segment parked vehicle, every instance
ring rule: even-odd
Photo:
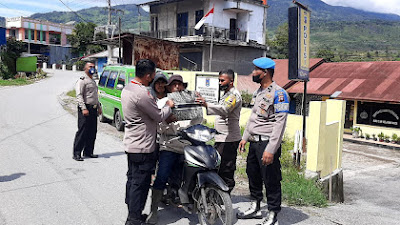
[[[223,180],[217,173],[221,160],[220,156],[216,149],[205,143],[214,138],[216,131],[203,125],[199,124],[188,127],[180,132],[180,138],[188,141],[192,144],[184,148],[184,159],[183,180],[180,188],[178,192],[181,204],[186,211],[190,213],[198,213],[199,223],[203,225],[210,224],[214,224],[229,225],[233,224],[233,211],[231,198],[228,193],[229,189]]]
[[[100,122],[106,122],[112,120],[115,126],[118,131],[122,131],[124,127],[123,115],[121,101],[121,93],[123,88],[130,82],[134,79],[135,75],[135,67],[127,65],[111,65],[105,67],[99,78],[98,86],[99,92],[99,99],[102,109],[102,113],[99,117]],[[157,69],[158,72],[162,70]]]

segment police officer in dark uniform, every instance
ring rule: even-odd
[[[277,215],[281,209],[281,182],[282,178],[279,158],[281,154],[281,143],[284,133],[287,117],[289,110],[289,97],[286,91],[275,83],[272,79],[274,74],[275,62],[269,58],[262,57],[253,60],[254,68],[252,76],[254,82],[260,83],[260,88],[253,93],[252,104],[253,106],[251,115],[239,146],[240,151],[244,151],[245,144],[249,141],[250,145],[247,161],[246,172],[248,176],[251,198],[254,200],[248,210],[237,214],[238,219],[244,219],[263,218],[260,209],[260,204],[263,198],[262,186],[265,185],[267,198],[268,210],[269,212],[267,217],[260,225],[267,225],[278,224]]]
[[[97,119],[98,113],[102,113],[100,105],[98,99],[98,87],[93,79],[93,75],[95,72],[95,68],[94,64],[89,62],[85,66],[85,75],[83,76],[77,81],[75,91],[76,89],[76,96],[78,104],[78,131],[76,132],[73,149],[73,159],[77,161],[83,161],[81,154],[83,150],[84,157],[95,158],[99,157],[93,153],[95,142],[97,130]]]

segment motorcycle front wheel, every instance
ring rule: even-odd
[[[205,206],[201,193],[197,200],[198,218],[201,225],[233,225],[233,213],[232,202],[229,194],[223,191],[216,187],[206,187],[205,190],[206,202]],[[207,214],[205,209],[207,206]]]

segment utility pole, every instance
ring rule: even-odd
[[[107,64],[111,64],[112,59],[113,55],[112,47],[109,43],[107,46],[108,54]],[[108,24],[111,28],[111,10],[112,12],[111,4],[111,0],[107,0],[108,4]],[[109,31],[109,29],[106,30]]]

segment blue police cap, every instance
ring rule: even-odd
[[[259,57],[261,58],[254,59],[253,62],[254,65],[262,69],[274,69],[275,67],[275,63],[272,59],[265,57]]]

